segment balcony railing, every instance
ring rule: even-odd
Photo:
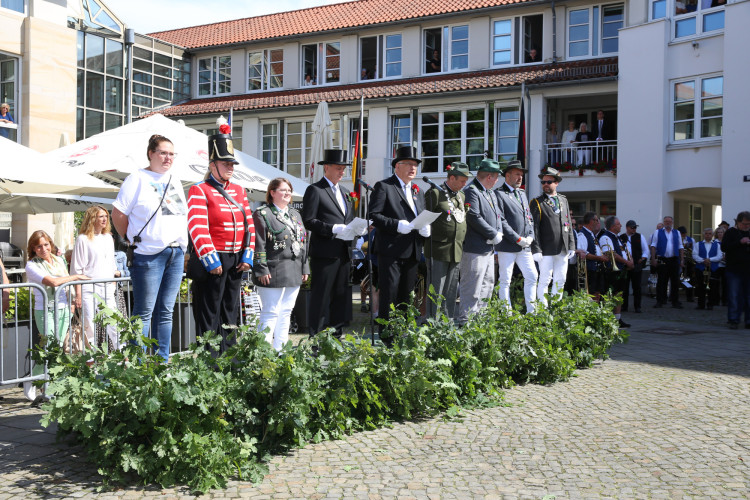
[[[549,143],[544,146],[544,152],[543,161],[546,166],[550,166],[562,172],[574,172],[581,173],[586,170],[591,170],[598,173],[609,172],[616,175],[617,163],[617,140],[604,141],[582,142],[569,144],[557,143]]]

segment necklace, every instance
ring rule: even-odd
[[[287,227],[292,236],[291,245],[292,256],[297,257],[301,252],[301,245],[304,240],[304,233],[301,222],[290,215],[280,210],[274,205],[270,205],[269,208],[276,218],[284,227],[278,230],[274,230],[266,217],[265,210],[261,210],[261,214],[264,218],[270,237],[274,242],[273,250],[277,250],[286,248],[287,234],[282,240],[280,236]]]
[[[455,218],[456,222],[460,224],[464,222],[465,218],[465,212],[460,207],[457,209],[454,204],[450,193],[453,191],[449,189],[445,183],[441,187],[442,190],[446,195],[448,206],[447,217],[447,221],[450,222],[452,216]],[[455,193],[456,199],[458,199],[458,193]]]

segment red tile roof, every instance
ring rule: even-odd
[[[306,87],[295,90],[266,92],[216,98],[196,99],[158,111],[165,116],[185,116],[212,113],[226,113],[231,109],[235,111],[315,105],[324,100],[330,103],[357,100],[363,95],[366,100],[438,93],[444,93],[518,86],[524,81],[528,84],[537,84],[584,80],[605,77],[616,77],[618,73],[618,61],[616,57],[570,62],[456,74],[437,75],[392,81],[379,81],[348,85],[319,87]]]
[[[356,0],[347,2],[299,10],[234,20],[211,24],[153,33],[150,36],[190,49],[202,48],[320,32],[381,24],[444,14],[465,12],[495,7],[529,2],[534,0]]]

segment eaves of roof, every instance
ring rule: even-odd
[[[367,100],[488,90],[506,87],[519,86],[523,83],[530,85],[557,84],[568,82],[581,81],[618,76],[618,57],[610,57],[570,62],[520,67],[456,74],[435,75],[391,81],[378,81],[336,86],[314,87],[283,91],[275,91],[214,98],[195,99],[157,111],[166,116],[189,116],[236,111],[253,110],[317,105],[321,101],[332,103],[359,100],[362,96]]]
[[[150,33],[149,36],[190,49],[195,49],[234,45],[256,41],[276,39],[307,34],[320,33],[406,21],[446,15],[480,11],[491,8],[543,1],[547,0],[355,0],[346,2],[260,16],[233,20],[204,25]]]

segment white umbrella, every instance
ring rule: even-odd
[[[21,193],[25,196],[29,194],[65,194],[76,195],[117,191],[117,189],[83,172],[77,171],[66,166],[62,169],[43,154],[4,138],[0,137],[0,154],[3,160],[0,166],[0,193],[7,195],[14,195]]]
[[[189,127],[160,115],[153,116],[95,135],[71,145],[59,149],[46,154],[63,165],[74,167],[119,186],[127,175],[147,166],[146,150],[149,138],[154,134],[160,134],[173,142],[176,155],[170,171],[181,180],[186,188],[196,182],[202,181],[208,168],[208,136]],[[241,163],[235,169],[233,181],[247,189],[264,193],[270,179],[286,175],[282,171],[255,158],[235,150],[235,155]],[[295,191],[299,189],[303,192],[307,184],[300,180],[287,175],[292,180]],[[264,195],[256,194],[255,199],[264,199]]]
[[[149,139],[154,134],[162,135],[172,141],[176,153],[171,172],[186,185],[202,180],[207,170],[208,160],[207,135],[160,115],[153,116],[97,134],[68,146],[50,152],[46,155],[61,164],[72,167],[119,186],[128,175],[149,165],[146,152]]]
[[[100,205],[107,209],[111,209],[114,198],[104,198],[85,196],[58,194],[31,194],[20,193],[13,195],[4,195],[0,194],[0,211],[5,212],[32,214],[74,212],[85,211],[90,207],[96,205]],[[55,222],[57,231],[58,223]],[[62,241],[57,238],[54,241]]]
[[[233,177],[233,181],[240,183],[251,189],[248,196],[251,201],[261,201],[265,200],[265,193],[270,180],[279,177],[287,178],[292,183],[293,193],[292,195],[294,199],[302,199],[305,190],[310,185],[301,179],[290,175],[239,150],[235,150],[234,156],[241,163],[235,169]]]
[[[333,145],[333,128],[328,109],[327,101],[321,101],[318,106],[314,120],[312,124],[312,143],[310,151],[310,174],[308,178],[312,179],[312,182],[316,182],[323,177],[323,167],[316,164],[323,159],[325,149],[332,149]]]

